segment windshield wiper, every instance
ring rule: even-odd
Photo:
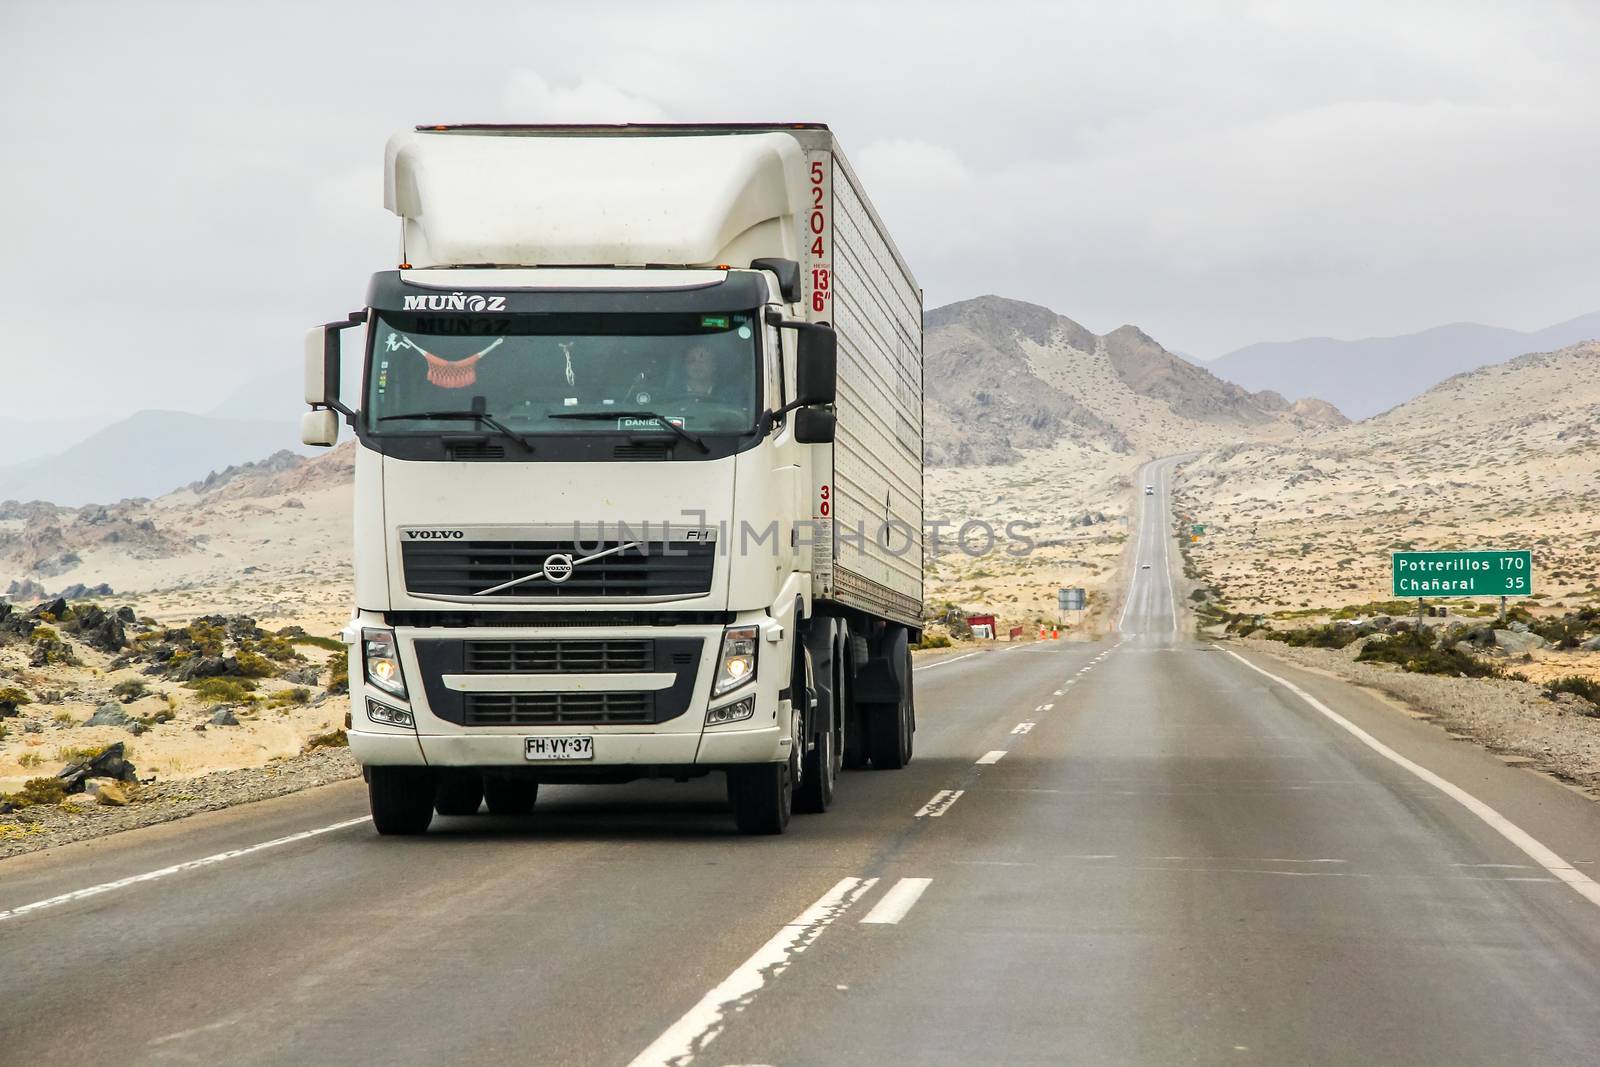
[[[608,410],[604,411],[566,412],[550,413],[547,417],[553,419],[600,421],[623,418],[636,418],[653,420],[673,433],[696,447],[703,453],[709,453],[709,448],[701,437],[688,431],[661,414],[645,410]]]
[[[381,416],[375,421],[382,422],[394,420],[419,419],[462,421],[471,421],[486,425],[514,441],[530,453],[534,451],[533,446],[521,435],[487,413],[471,411],[426,411]]]

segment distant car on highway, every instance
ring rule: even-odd
[[[1141,569],[1146,570],[1150,569],[1150,564],[1146,563],[1141,565]]]
[[[1145,492],[1145,495],[1154,495],[1154,485],[1146,485],[1144,492]]]

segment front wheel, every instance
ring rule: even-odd
[[[434,814],[434,790],[425,770],[411,767],[370,767],[367,772],[369,803],[374,825],[380,835],[417,835],[426,831]]]
[[[744,834],[775,835],[783,833],[789,822],[793,807],[793,776],[791,772],[791,762],[732,767],[728,772],[728,790],[737,828]]]

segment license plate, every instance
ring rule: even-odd
[[[593,758],[593,736],[555,736],[551,737],[525,737],[525,758],[530,761],[541,760],[589,760]]]

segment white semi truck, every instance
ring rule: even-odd
[[[825,125],[426,126],[394,136],[386,149],[385,204],[401,221],[400,266],[372,275],[364,309],[307,336],[305,443],[334,445],[344,420],[355,431],[355,607],[349,628],[350,747],[363,766],[379,833],[418,834],[439,814],[527,813],[542,783],[601,783],[725,773],[736,826],[750,833],[782,833],[792,811],[826,811],[842,766],[902,767],[911,757],[915,725],[909,645],[920,637],[923,584],[922,293]],[[341,330],[365,328],[360,400],[340,400]]]

